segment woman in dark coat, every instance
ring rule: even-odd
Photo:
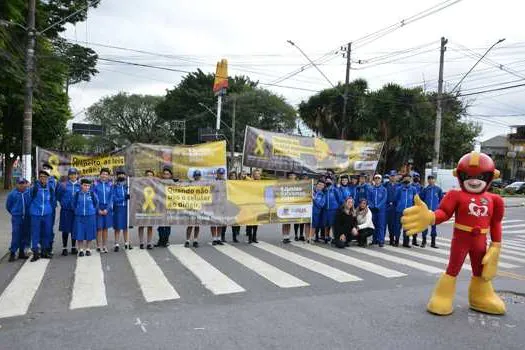
[[[352,236],[357,234],[357,224],[356,215],[354,207],[354,202],[352,197],[348,197],[343,204],[338,210],[336,214],[333,229],[334,234],[334,238],[333,243],[339,248],[343,248],[347,246]]]

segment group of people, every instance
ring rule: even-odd
[[[422,187],[421,178],[418,172],[399,174],[393,169],[384,178],[379,174],[374,175],[370,183],[365,173],[355,176],[341,175],[338,182],[332,172],[320,177],[317,181],[313,195],[313,210],[311,228],[311,235],[316,243],[322,239],[326,243],[331,242],[339,247],[348,246],[352,240],[356,240],[360,246],[366,246],[368,237],[372,236],[372,245],[384,246],[387,227],[389,232],[389,245],[394,246],[399,246],[402,231],[401,218],[405,209],[414,206],[414,197],[418,194],[431,210],[437,209],[443,197],[443,191],[435,184],[435,178],[431,175],[427,177],[428,186]],[[431,247],[437,248],[436,241],[437,230],[435,224],[431,229]],[[403,232],[402,246],[411,248],[409,237]],[[421,247],[425,247],[427,242],[428,229],[422,232]],[[417,235],[412,237],[412,245],[419,246]]]
[[[9,261],[28,258],[26,251],[29,247],[32,252],[31,262],[43,258],[52,258],[55,237],[54,228],[56,207],[60,204],[59,230],[62,234],[62,255],[76,254],[80,257],[91,254],[92,241],[96,241],[96,251],[108,254],[108,230],[114,228],[114,252],[118,252],[122,234],[125,249],[133,250],[128,229],[128,202],[130,197],[125,170],[116,170],[114,182],[110,179],[112,174],[109,168],[101,169],[98,179],[93,182],[85,178],[79,180],[79,171],[74,168],[69,168],[67,177],[58,179],[51,175],[52,166],[46,163],[38,173],[38,179],[31,187],[26,179],[18,179],[15,189],[7,196],[6,207],[12,218],[12,238]],[[346,247],[353,239],[361,246],[366,246],[368,237],[372,236],[372,243],[384,247],[387,226],[390,237],[389,245],[398,246],[401,233],[401,218],[403,210],[414,205],[414,198],[417,193],[432,211],[438,207],[443,195],[432,176],[428,176],[428,185],[423,188],[418,173],[398,175],[395,171],[390,171],[387,182],[377,173],[370,182],[365,174],[357,176],[342,175],[337,179],[333,172],[329,172],[316,180],[312,197],[312,219],[310,223],[282,223],[283,244],[290,243],[291,230],[293,225],[296,241],[333,243],[338,247]],[[158,227],[158,243],[153,244],[153,226],[138,227],[139,248],[168,247],[171,230],[170,226]],[[184,246],[198,248],[200,226],[187,226]],[[227,226],[211,226],[212,245],[222,245],[226,240]],[[261,170],[255,169],[251,174],[231,172],[227,175],[229,180],[261,180]],[[258,225],[246,225],[246,235],[249,243],[257,243]],[[309,179],[308,175],[289,172],[286,179],[293,181]],[[170,168],[165,167],[161,175],[162,179],[177,181]],[[231,226],[232,241],[237,244],[241,226]],[[216,173],[216,181],[226,180],[226,170],[220,167]],[[431,227],[431,246],[436,248],[436,226]],[[201,170],[194,170],[191,181],[202,180]],[[421,246],[426,247],[428,230],[424,230]],[[403,232],[403,246],[410,247],[410,241]],[[153,170],[146,170],[145,177],[155,177]],[[417,236],[413,236],[412,244],[418,246]],[[71,245],[68,251],[68,244],[71,236]]]

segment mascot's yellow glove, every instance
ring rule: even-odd
[[[492,242],[482,261],[483,267],[482,274],[482,278],[487,281],[491,280],[496,276],[498,263],[501,247],[501,243],[497,242]]]
[[[401,222],[403,226],[403,230],[407,232],[407,236],[411,236],[421,232],[428,228],[428,226],[435,224],[435,214],[429,210],[426,204],[420,199],[419,195],[416,195],[414,201],[415,205],[411,207],[404,210],[403,215]]]

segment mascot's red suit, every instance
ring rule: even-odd
[[[443,223],[455,214],[455,220],[448,267],[437,283],[427,306],[429,312],[440,315],[450,315],[453,311],[453,302],[455,293],[456,277],[460,271],[466,257],[469,253],[473,274],[469,288],[469,303],[471,309],[491,314],[505,314],[505,305],[498,295],[494,292],[491,281],[496,274],[501,247],[502,229],[501,223],[504,213],[504,202],[500,196],[486,192],[492,180],[499,176],[499,171],[495,169],[494,161],[487,155],[476,151],[462,157],[459,162],[454,174],[458,179],[461,189],[448,192],[440,204],[439,208],[433,212],[428,210],[427,206],[416,196],[414,206],[405,210],[402,219],[403,228],[409,236],[422,231],[430,225]],[[487,250],[487,236],[490,232],[491,241],[490,246]]]

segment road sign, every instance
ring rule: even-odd
[[[90,124],[77,123],[73,123],[72,128],[73,134],[90,135],[103,135],[104,133],[104,128],[102,125]]]

